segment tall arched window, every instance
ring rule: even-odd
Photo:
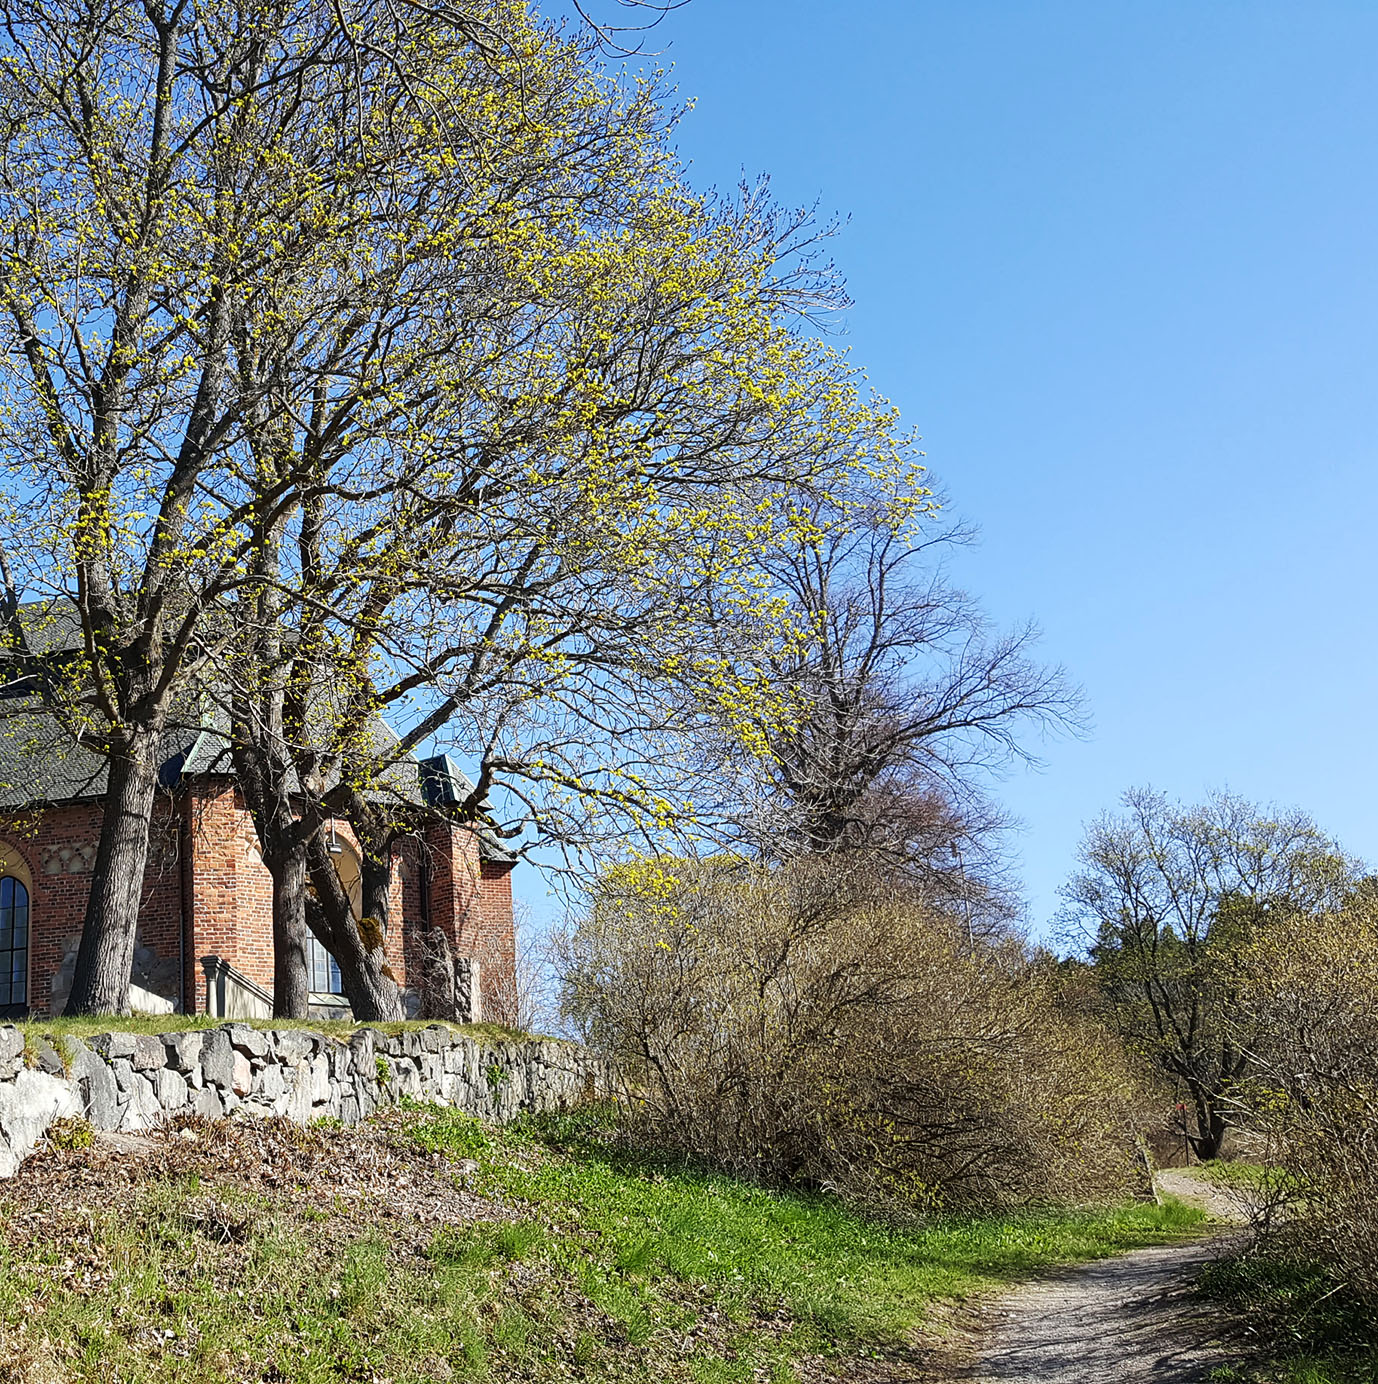
[[[307,938],[307,955],[310,991],[317,993],[343,995],[344,989],[338,965],[334,958],[313,935]],[[352,846],[340,840],[332,828],[327,847],[334,858],[335,866],[348,895],[355,920],[361,916],[362,893],[360,861]]]
[[[11,876],[0,877],[0,1015],[7,1010],[27,1009],[27,983],[29,936],[29,893],[23,882]]]

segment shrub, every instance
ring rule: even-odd
[[[962,931],[858,860],[830,858],[768,870],[730,861],[636,867],[609,878],[596,905],[564,942],[567,1008],[591,1042],[615,1060],[627,1083],[624,1118],[642,1136],[750,1176],[835,1190],[869,1205],[903,1208],[1081,1199],[1122,1192],[1134,1175],[1129,1078],[1114,1040],[1059,1005],[1056,968],[1032,960],[1017,942],[974,947]]]
[[[1378,900],[1367,885],[1341,910],[1299,926],[1293,918],[1278,919],[1255,938],[1242,959],[1241,1019],[1254,1035],[1254,1070],[1236,1096],[1269,1140],[1269,1157],[1284,1176],[1291,1212],[1269,1228],[1277,1251],[1328,1265],[1363,1300],[1378,1307]]]
[[[47,1131],[47,1138],[54,1148],[67,1152],[75,1152],[90,1148],[94,1141],[94,1131],[88,1121],[80,1117],[65,1117],[54,1121]]]

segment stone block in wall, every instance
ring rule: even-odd
[[[41,1037],[37,1045],[37,1065],[38,1069],[51,1075],[62,1076],[67,1075],[67,1063],[63,1055],[49,1038]]]
[[[136,1050],[135,1035],[128,1033],[107,1033],[94,1036],[90,1041],[90,1047],[109,1060],[132,1058]]]
[[[161,1069],[166,1065],[167,1059],[166,1049],[160,1037],[152,1035],[139,1034],[135,1036],[135,1050],[130,1059],[135,1071],[149,1071]]]
[[[255,1074],[253,1095],[271,1104],[275,1104],[286,1092],[286,1085],[281,1066],[275,1062],[265,1066]]]
[[[82,1050],[75,1055],[72,1061],[70,1076],[77,1083],[87,1120],[97,1128],[112,1130],[119,1128],[123,1112],[123,1104],[113,1070],[108,1062],[98,1053],[82,1045]]]
[[[316,1105],[328,1101],[330,1094],[330,1075],[328,1059],[323,1053],[312,1058],[307,1070],[306,1083],[310,1093],[311,1104]]]
[[[247,1025],[231,1025],[226,1029],[233,1047],[248,1058],[265,1058],[269,1052],[269,1039],[266,1034]]]
[[[206,1085],[193,1096],[192,1106],[193,1112],[204,1118],[211,1119],[221,1118],[225,1113],[225,1107],[216,1088]]]
[[[293,1065],[314,1052],[319,1035],[307,1030],[284,1030],[277,1034],[276,1046],[280,1060],[287,1065]]]
[[[376,1081],[372,1080],[357,1072],[354,1079],[353,1096],[358,1106],[361,1119],[366,1118],[376,1110],[380,1103],[376,1095],[377,1087]]]
[[[230,1085],[235,1094],[242,1097],[249,1095],[253,1088],[253,1066],[250,1058],[236,1049],[232,1058],[232,1075]]]
[[[137,1132],[147,1128],[161,1117],[162,1111],[155,1092],[153,1083],[146,1075],[134,1071],[131,1064],[122,1059],[112,1064],[121,1092],[127,1099],[118,1128],[125,1132]]]
[[[296,1123],[307,1124],[313,1117],[312,1085],[309,1068],[305,1066],[294,1068],[283,1103],[283,1113],[286,1118]]]
[[[204,1081],[207,1086],[226,1089],[230,1088],[234,1079],[234,1049],[226,1029],[216,1029],[204,1035],[199,1063]]]
[[[75,1084],[62,1078],[25,1068],[19,1071],[16,1076],[0,1084],[0,1177],[11,1176],[55,1120],[81,1114],[80,1094]]]
[[[183,1110],[187,1104],[190,1094],[190,1089],[184,1075],[169,1068],[162,1068],[153,1074],[155,1096],[161,1109],[169,1114]]]
[[[173,1069],[185,1075],[195,1070],[199,1072],[200,1057],[204,1035],[198,1032],[181,1032],[161,1035],[160,1040],[165,1050],[167,1064]]]

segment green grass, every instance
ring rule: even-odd
[[[216,1018],[206,1015],[157,1015],[135,1014],[125,1017],[108,1015],[43,1018],[17,1021],[16,1026],[27,1035],[53,1037],[67,1035],[83,1039],[110,1032],[154,1034],[210,1029],[229,1023],[243,1024],[258,1029],[288,1029],[305,1030],[346,1039],[363,1028],[379,1030],[393,1037],[402,1032],[424,1029],[437,1021],[424,1020],[359,1024],[343,1020],[233,1019]],[[456,1033],[483,1041],[525,1041],[535,1036],[497,1024],[443,1024]]]
[[[827,1197],[780,1193],[719,1175],[619,1153],[587,1118],[523,1123],[503,1131],[434,1106],[393,1113],[380,1142],[401,1154],[408,1189],[437,1173],[487,1202],[489,1220],[457,1216],[388,1222],[386,1205],[323,1198],[289,1182],[279,1194],[169,1173],[148,1180],[132,1208],[89,1208],[44,1220],[36,1240],[7,1239],[0,1197],[0,1383],[207,1384],[212,1380],[323,1384],[329,1381],[574,1383],[791,1384],[804,1357],[829,1359],[842,1375],[862,1356],[904,1358],[939,1303],[965,1298],[1053,1263],[1093,1258],[1192,1232],[1202,1217],[1180,1203],[958,1217],[915,1228],[872,1222]],[[305,1139],[360,1137],[312,1130]]]
[[[1242,1327],[1244,1338],[1252,1342],[1251,1360],[1243,1366],[1219,1371],[1213,1377],[1227,1384],[1374,1384],[1378,1379],[1378,1321],[1320,1264],[1253,1252],[1218,1261],[1205,1271],[1200,1282],[1203,1293],[1226,1306]]]
[[[424,1148],[476,1159],[480,1166],[479,1189],[519,1201],[579,1232],[549,1248],[566,1268],[612,1282],[620,1275],[645,1285],[658,1280],[712,1285],[735,1309],[782,1308],[819,1338],[895,1345],[925,1319],[934,1300],[963,1298],[1056,1262],[1091,1259],[1181,1233],[1201,1223],[1201,1214],[1176,1202],[1079,1211],[1056,1209],[944,1220],[919,1228],[888,1226],[864,1219],[831,1198],[777,1192],[717,1175],[624,1157],[583,1136],[576,1125],[519,1126],[500,1133],[456,1112],[436,1110],[419,1121],[411,1136]],[[554,1143],[565,1155],[524,1160],[520,1151]]]
[[[1240,1161],[1216,1161],[1200,1165],[1200,1172],[1208,1180],[1220,1187],[1241,1191],[1255,1191],[1265,1189],[1277,1175],[1276,1170],[1263,1164]]]

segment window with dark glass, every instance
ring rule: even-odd
[[[29,895],[24,883],[12,877],[4,877],[0,882],[0,1007],[26,1005],[29,938]]]
[[[323,945],[314,937],[309,937],[307,956],[310,975],[310,988],[313,992],[329,994],[343,994],[343,988],[338,964]]]

